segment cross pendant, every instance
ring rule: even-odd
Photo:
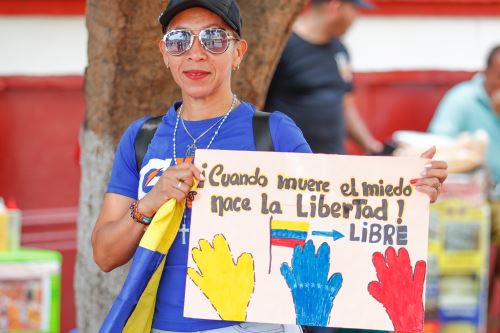
[[[186,155],[186,157],[190,156],[194,156],[195,154],[195,150],[196,152],[197,147],[195,142],[193,142],[193,143],[187,146]]]
[[[186,233],[188,233],[190,232],[190,228],[187,228],[186,225],[185,219],[184,217],[184,221],[181,228],[180,228],[178,232],[181,233],[182,233],[182,244],[184,245],[188,244],[186,242]]]

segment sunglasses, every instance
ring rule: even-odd
[[[209,52],[215,54],[223,54],[228,48],[231,40],[238,40],[238,39],[222,28],[208,28],[200,31],[199,34],[193,34],[190,30],[182,29],[176,29],[168,31],[163,37],[163,41],[166,49],[169,54],[176,56],[180,55],[188,51],[193,45],[194,37],[197,37],[204,49]]]

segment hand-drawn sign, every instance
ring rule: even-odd
[[[419,158],[392,158],[261,152],[240,152],[197,150],[195,162],[206,178],[194,199],[190,231],[188,267],[184,315],[188,317],[271,323],[358,328],[410,332],[423,330],[423,289],[426,269],[429,199],[410,184],[411,179],[418,178],[427,161]]]

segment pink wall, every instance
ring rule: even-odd
[[[82,88],[83,77],[44,77],[40,78],[20,77],[0,77],[0,155],[2,159],[0,165],[0,196],[15,198],[19,207],[24,211],[21,243],[25,246],[57,250],[62,253],[61,332],[66,332],[75,327],[75,312],[73,288],[73,278],[76,250],[76,220],[79,191],[80,170],[77,158],[78,136],[84,110],[84,100]]]
[[[449,88],[459,82],[469,79],[475,73],[465,72],[423,71],[408,72],[359,73],[354,76],[356,103],[360,113],[369,128],[376,138],[383,141],[390,138],[396,130],[408,130],[425,131],[440,100]],[[350,141],[347,146],[350,153],[361,153]]]

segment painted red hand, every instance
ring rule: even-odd
[[[384,306],[392,322],[397,333],[416,332],[422,332],[424,323],[424,311],[422,294],[426,271],[426,265],[425,261],[418,261],[413,272],[408,252],[405,248],[400,248],[398,255],[393,247],[388,247],[384,256],[379,252],[374,253],[372,260],[376,270],[378,281],[373,281],[369,283],[368,290],[371,295]]]

